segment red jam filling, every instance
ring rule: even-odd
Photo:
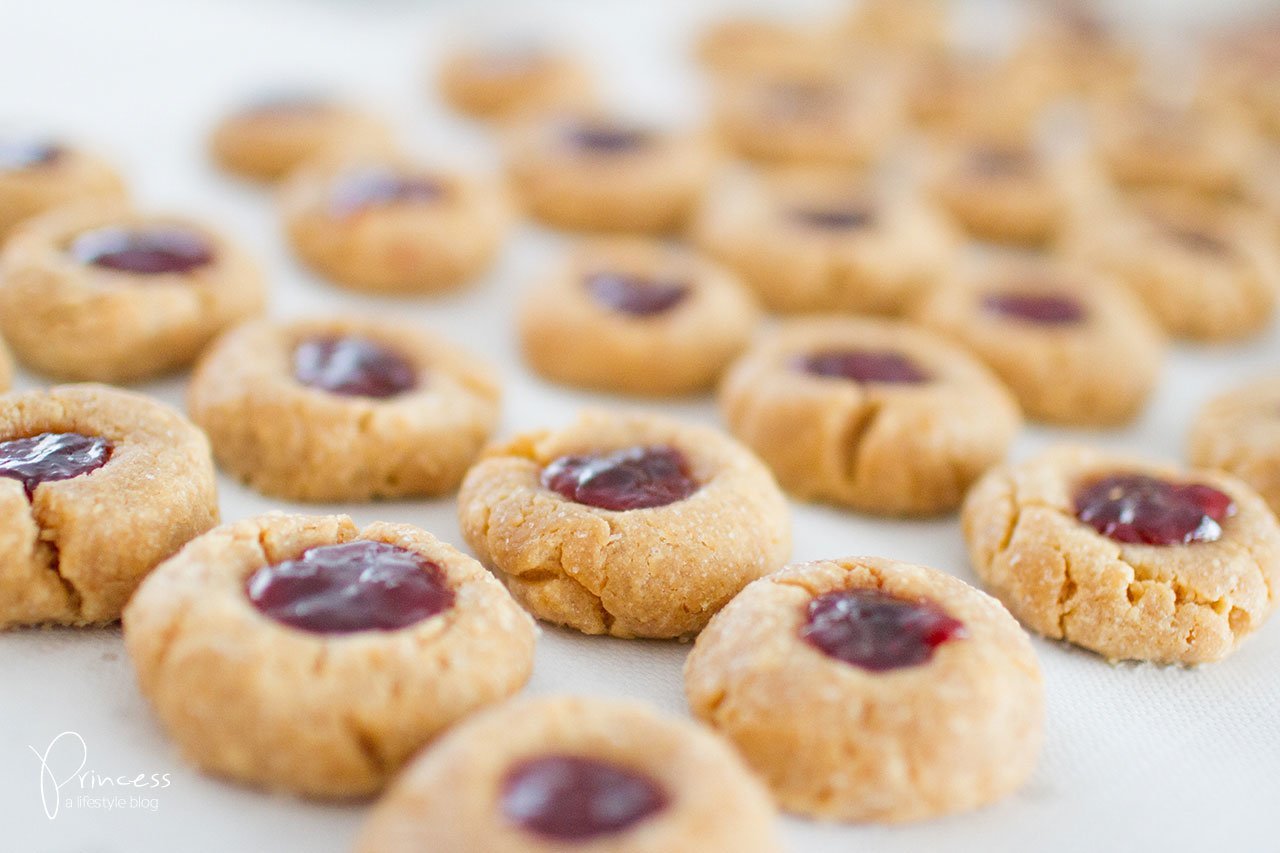
[[[639,128],[602,124],[579,123],[571,126],[566,130],[565,137],[571,146],[581,151],[602,154],[617,154],[637,150],[646,144],[650,137],[649,133]]]
[[[848,231],[866,228],[874,224],[876,218],[873,210],[867,207],[848,206],[850,207],[816,208],[795,208],[790,215],[792,220],[806,227],[818,230],[837,231]]]
[[[322,337],[303,340],[293,351],[293,367],[295,379],[304,385],[338,395],[378,398],[389,398],[413,389],[417,383],[416,371],[408,361],[392,350],[374,341],[358,337]]]
[[[700,487],[690,474],[687,460],[681,452],[672,447],[654,446],[628,448],[607,453],[563,456],[556,459],[544,468],[541,477],[542,484],[571,501],[608,510],[621,511],[663,506],[685,499]]]
[[[1222,522],[1236,511],[1234,501],[1227,495],[1209,486],[1198,484],[1177,484],[1143,474],[1113,474],[1090,481],[1079,488],[1074,496],[1075,512],[1078,518],[1101,534],[1123,543],[1165,546],[1217,541],[1222,535]]]
[[[807,606],[805,623],[800,630],[800,637],[829,656],[848,664],[876,672],[920,665],[931,660],[936,649],[944,643],[966,637],[967,632],[963,623],[950,616],[937,605],[927,600],[908,600],[874,589],[851,589],[830,592],[812,599]]]
[[[216,255],[210,241],[199,233],[176,226],[145,226],[133,228],[104,227],[82,233],[72,240],[69,253],[80,263],[114,271],[138,275],[188,274],[213,262]]]
[[[613,311],[639,317],[653,316],[667,312],[686,299],[690,292],[688,286],[678,281],[653,280],[625,274],[601,272],[587,276],[586,286],[592,298],[598,303]]]
[[[63,156],[65,150],[57,144],[41,140],[0,139],[0,170],[9,171],[16,171],[34,167],[49,165],[55,162]]]
[[[501,784],[501,810],[507,819],[527,832],[557,841],[576,842],[619,833],[660,812],[668,805],[668,796],[656,782],[646,775],[610,762],[573,755],[548,755],[523,761],[510,768]]]
[[[390,168],[374,166],[350,171],[336,178],[330,188],[328,199],[329,208],[332,214],[339,217],[351,216],[371,208],[401,205],[430,204],[444,197],[445,188],[441,183],[426,176],[407,175]]]
[[[0,442],[0,476],[18,480],[23,484],[27,497],[31,498],[37,486],[44,482],[69,479],[91,472],[105,465],[111,456],[112,445],[104,438],[71,432],[67,433],[44,433],[31,437]]]
[[[985,310],[994,314],[1039,325],[1052,326],[1078,325],[1088,317],[1084,306],[1076,299],[1061,294],[995,293],[984,297],[982,305]]]
[[[844,379],[864,384],[878,383],[897,384],[921,384],[929,381],[930,377],[910,359],[898,352],[866,350],[829,350],[812,353],[798,358],[795,363],[799,370],[816,376]]]

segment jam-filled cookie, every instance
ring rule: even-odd
[[[394,321],[347,318],[279,322],[259,319],[239,326],[215,343],[197,366],[187,395],[190,414],[209,434],[216,458],[225,469],[266,494],[295,500],[350,501],[443,494],[454,489],[487,439],[499,414],[499,386],[491,371],[468,354],[414,326]]]
[[[1125,201],[1103,205],[1079,217],[1064,239],[1065,250],[1079,261],[1115,275],[1141,299],[1169,334],[1174,336],[1211,341],[1241,339],[1259,331],[1271,321],[1280,287],[1280,256],[1269,222],[1235,205],[1217,204],[1183,194],[1143,194]]]
[[[262,311],[266,287],[257,265],[241,248],[206,226],[186,218],[135,212],[111,202],[58,209],[27,223],[12,236],[0,258],[0,327],[19,361],[42,373],[59,378],[120,382],[138,380],[189,366],[212,338],[233,323]]]
[[[617,241],[589,244],[578,249],[526,297],[520,316],[520,333],[524,357],[537,372],[553,380],[577,386],[637,394],[660,395],[694,393],[711,389],[729,362],[745,348],[761,316],[753,296],[735,276],[715,264],[689,252],[654,242]]]
[[[802,25],[790,20],[774,19],[767,17],[736,17],[716,21],[698,36],[695,46],[695,57],[703,67],[718,74],[755,73],[773,71],[794,71],[830,68],[840,63],[842,52],[839,41],[833,34],[819,27]]]
[[[517,699],[467,720],[412,763],[375,808],[355,848],[361,853],[474,853],[606,851],[610,853],[702,853],[706,851],[777,853],[781,850],[774,809],[765,790],[724,742],[696,724],[659,714],[635,702],[571,697]]]
[[[1280,378],[1268,377],[1232,389],[1214,398],[1203,407],[1192,425],[1189,443],[1190,462],[1197,467],[1222,470],[1234,475],[1256,490],[1276,513],[1280,515]]]
[[[965,503],[963,522],[972,563],[979,576],[1026,626],[1050,638],[1063,639],[1112,659],[1138,659],[1169,663],[1195,664],[1222,659],[1271,615],[1280,583],[1280,527],[1264,501],[1237,478],[1206,470],[1189,471],[1082,448],[1058,447],[1022,464],[995,469],[972,490]]]
[[[1094,272],[1047,259],[1001,258],[967,264],[951,273],[919,307],[917,320],[963,345],[985,362],[1010,389],[1028,416],[1053,423],[1080,425],[1114,425],[1134,418],[1149,397],[1158,378],[1165,338],[1143,304],[1116,282]]]
[[[286,233],[300,259],[319,274],[356,290],[389,293],[433,293],[458,288],[479,276],[495,258],[511,218],[510,203],[501,188],[489,181],[395,159],[371,159],[325,161],[299,170],[286,184],[282,204]]]
[[[604,231],[666,232],[681,228],[705,188],[714,163],[713,147],[703,134],[663,129],[629,120],[595,115],[555,116],[527,123],[511,132],[508,147],[508,171],[515,190],[528,213],[548,225],[577,230]]]
[[[943,53],[922,57],[909,65],[906,72],[907,102],[910,115],[919,126],[945,139],[953,135],[986,137],[1017,142],[1031,139],[1050,99],[1039,75],[1022,71],[1013,74],[1005,62],[992,61],[989,57],[955,53]]]
[[[4,240],[20,222],[56,207],[73,202],[106,201],[122,201],[127,193],[115,169],[95,154],[48,139],[0,135],[0,241]]]
[[[903,312],[945,269],[959,247],[959,236],[949,222],[925,200],[911,194],[886,191],[860,179],[825,171],[800,170],[761,176],[731,175],[710,193],[693,226],[694,240],[702,249],[739,274],[769,309],[784,312],[841,311],[894,314]]]
[[[805,815],[848,821],[900,822],[926,819],[983,806],[1014,792],[1033,772],[1039,752],[1044,715],[1043,681],[1029,639],[1008,612],[995,600],[957,579],[932,569],[876,558],[851,558],[793,565],[751,584],[715,617],[697,640],[685,666],[685,690],[693,714],[727,736],[768,783],[782,808]]]
[[[474,118],[504,120],[536,112],[586,106],[593,100],[593,86],[586,68],[573,57],[536,43],[472,45],[457,51],[447,58],[438,72],[438,84],[444,100],[457,111]]]
[[[989,467],[1002,459],[1022,422],[1018,406],[990,370],[964,351],[931,332],[900,323],[856,318],[815,318],[789,321],[751,348],[728,372],[720,391],[720,409],[732,432],[768,464],[784,488],[797,497],[843,504],[872,514],[919,515],[946,512],[958,508],[968,486]]]
[[[278,180],[313,158],[388,153],[394,148],[389,128],[382,120],[356,107],[324,96],[305,94],[287,94],[259,99],[241,107],[221,120],[213,130],[209,144],[212,157],[226,171],[250,179],[268,182]]]
[[[479,558],[501,576],[515,597],[540,619],[588,633],[630,637],[672,638],[693,635],[743,586],[783,564],[790,550],[790,521],[788,505],[766,468],[742,446],[713,429],[686,425],[657,416],[612,414],[593,410],[563,429],[530,433],[489,449],[465,478],[458,502],[462,533]]]
[[[170,408],[142,396],[97,385],[72,385],[0,396],[0,567],[0,627],[40,624],[97,624],[113,621],[145,575],[189,541],[218,523],[215,478],[208,443],[200,431]]]
[[[124,614],[125,643],[143,693],[183,755],[205,771],[251,785],[316,797],[355,797],[377,792],[413,753],[461,717],[519,691],[530,675],[537,628],[479,563],[425,532],[407,525],[376,523],[360,529],[346,516],[299,516],[274,513],[220,527],[198,538],[156,570],[133,597]]]

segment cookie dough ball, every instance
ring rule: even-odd
[[[607,850],[611,853],[699,853],[711,850],[739,853],[777,853],[782,850],[773,806],[761,785],[726,744],[698,725],[657,713],[636,702],[569,697],[516,699],[462,724],[414,762],[376,806],[357,843],[358,853],[409,853],[422,850],[445,853]]]
[[[1132,419],[1147,401],[1157,381],[1164,351],[1164,337],[1144,306],[1121,286],[1107,277],[1053,260],[1008,257],[975,262],[954,271],[919,308],[916,319],[967,348],[985,362],[1011,390],[1028,416],[1052,423],[1086,426],[1112,426]]]
[[[444,100],[455,110],[477,119],[503,120],[536,112],[587,106],[593,99],[593,86],[586,68],[574,58],[546,46],[533,43],[474,45],[456,52],[447,58],[438,72],[438,84]]]
[[[1270,377],[1251,382],[1215,397],[1201,410],[1192,427],[1190,435],[1190,461],[1194,466],[1225,471],[1237,477],[1256,490],[1276,513],[1280,515],[1280,378]]]
[[[286,322],[258,320],[241,325],[214,344],[197,367],[188,392],[188,407],[194,420],[207,431],[221,466],[262,493],[293,500],[349,501],[438,495],[453,491],[491,433],[499,412],[499,385],[491,371],[468,354],[414,326],[386,320],[337,318]]]
[[[588,633],[625,637],[675,638],[696,634],[713,614],[749,582],[783,565],[790,550],[789,506],[765,467],[743,447],[713,429],[685,425],[661,417],[590,411],[564,429],[526,434],[489,450],[466,476],[458,500],[460,525],[467,542],[484,563],[501,575],[513,595],[540,619]]]
[[[0,259],[0,328],[20,361],[35,370],[57,378],[126,383],[168,373],[188,366],[213,337],[235,322],[262,312],[266,287],[257,265],[241,248],[203,224],[182,217],[135,212],[111,202],[63,208],[30,221],[11,237]]]
[[[849,558],[793,565],[751,584],[715,618],[697,640],[685,666],[685,690],[693,714],[725,734],[763,777],[784,809],[809,816],[849,821],[906,822],[978,808],[1006,796],[1027,780],[1038,759],[1044,716],[1043,685],[1036,659],[1027,636],[999,602],[953,577],[931,569],[878,558]]]
[[[739,274],[769,309],[782,312],[839,311],[894,314],[903,312],[943,272],[959,248],[959,238],[952,225],[926,201],[914,195],[885,191],[840,172],[801,170],[761,176],[731,175],[710,193],[693,226],[694,240],[703,250]]]
[[[715,160],[712,145],[702,134],[665,130],[620,119],[592,116],[566,118],[558,116],[514,128],[508,143],[509,177],[528,214],[548,225],[575,230],[643,232],[668,232],[681,228],[704,190]]]
[[[802,499],[827,501],[882,515],[922,515],[946,512],[958,508],[968,486],[985,470],[1003,458],[1022,421],[1016,402],[989,370],[970,355],[930,332],[901,323],[857,318],[812,318],[790,321],[759,342],[731,368],[720,390],[720,409],[732,432],[764,459],[785,489]]]
[[[504,192],[496,184],[421,165],[390,159],[318,163],[300,170],[287,182],[281,203],[287,236],[300,259],[319,274],[351,289],[381,293],[426,294],[456,289],[480,276],[495,259],[511,219],[510,205]]]
[[[1171,336],[1208,341],[1237,340],[1257,333],[1271,322],[1280,285],[1280,255],[1268,223],[1239,207],[1216,204],[1184,194],[1142,194],[1125,202],[1106,204],[1081,215],[1064,240],[1066,252],[1079,261],[1111,274],[1126,284],[1144,303]]]
[[[211,156],[222,169],[239,176],[265,182],[276,181],[312,158],[389,153],[394,147],[389,129],[383,121],[358,108],[323,96],[295,94],[261,99],[244,106],[222,119],[214,129],[210,141]]]
[[[1137,659],[1168,663],[1197,664],[1222,659],[1271,615],[1280,578],[1280,527],[1261,497],[1235,478],[1206,470],[1185,471],[1124,456],[1060,446],[1022,464],[994,469],[973,490],[964,503],[963,524],[973,566],[989,587],[1026,626],[1050,638],[1063,639],[1112,659]]]
[[[729,362],[744,349],[761,317],[755,300],[738,279],[724,269],[689,252],[654,242],[614,241],[582,245],[546,279],[528,293],[520,313],[520,336],[525,359],[541,376],[570,385],[644,395],[672,395],[704,392],[713,386]]]
[[[0,628],[40,624],[86,625],[113,622],[143,577],[191,539],[217,524],[218,511],[214,472],[207,441],[195,427],[171,409],[145,397],[97,385],[70,385],[0,397],[0,563]]]
[[[94,154],[47,139],[5,136],[0,138],[0,242],[4,241],[19,223],[53,208],[73,202],[104,201],[122,201],[127,193],[115,169]]]
[[[274,513],[217,528],[197,539],[151,574],[124,612],[125,640],[142,692],[185,757],[205,771],[254,786],[324,798],[364,796],[379,790],[411,755],[446,728],[472,712],[516,693],[529,677],[537,628],[478,563],[426,532],[408,525],[376,523],[360,529],[347,516],[302,516]]]

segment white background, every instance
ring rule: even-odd
[[[408,148],[424,157],[480,169],[495,168],[494,151],[482,131],[446,113],[425,90],[424,73],[440,44],[481,23],[521,21],[575,41],[594,61],[610,95],[658,115],[694,116],[701,94],[683,59],[693,22],[731,4],[674,0],[427,4],[305,3],[294,0],[0,0],[0,123],[47,130],[99,148],[120,163],[143,205],[203,216],[241,240],[261,259],[270,277],[272,310],[278,317],[339,310],[412,317],[485,355],[501,369],[507,385],[502,433],[566,421],[590,397],[540,383],[519,364],[512,333],[512,309],[522,288],[554,256],[561,238],[528,227],[512,240],[493,272],[466,293],[431,301],[376,300],[343,293],[302,271],[287,255],[269,194],[215,175],[203,155],[204,136],[215,117],[244,96],[313,84],[350,94],[394,118]],[[1107,664],[1089,653],[1037,640],[1049,696],[1047,742],[1038,772],[1021,793],[982,812],[909,828],[837,827],[788,820],[786,832],[795,851],[1161,849],[1280,850],[1280,624],[1272,624],[1226,662],[1198,670]],[[262,794],[203,777],[181,764],[136,691],[117,629],[12,631],[0,636],[0,849],[18,851],[339,851],[349,847],[366,807],[311,804]],[[1175,349],[1147,415],[1126,431],[1103,434],[1030,429],[1015,449],[1019,457],[1058,439],[1082,440],[1173,458],[1181,456],[1186,426],[1197,405],[1223,386],[1277,367],[1280,339],[1274,333],[1243,346]],[[587,638],[548,628],[541,639],[531,692],[567,691],[639,697],[673,713],[684,713],[680,668],[687,646]],[[884,522],[825,508],[795,508],[796,559],[867,553],[924,562],[972,581],[956,522]],[[39,798],[37,751],[67,729],[82,734],[89,750],[86,769],[113,776],[169,772],[172,786],[143,794],[157,798],[157,811],[66,809],[50,822]],[[380,519],[415,523],[459,544],[451,499],[348,508],[360,523]],[[280,506],[224,480],[222,506],[227,521]],[[1196,17],[1212,4],[1150,0],[1125,4],[1125,14]],[[971,34],[1008,27],[992,0],[970,7],[961,24]],[[716,422],[713,406],[705,401],[663,405],[663,409],[692,420]],[[182,382],[174,379],[145,389],[180,404]],[[831,4],[776,2],[790,9]]]

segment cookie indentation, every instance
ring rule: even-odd
[[[1004,317],[1044,326],[1068,326],[1082,324],[1088,316],[1085,307],[1077,300],[1065,294],[1042,294],[1009,292],[989,294],[982,299],[982,307],[988,312]]]
[[[799,632],[803,639],[829,656],[862,669],[878,672],[928,663],[939,645],[968,636],[964,624],[949,615],[933,602],[908,600],[874,589],[853,589],[830,592],[812,599],[806,608],[806,621]]]
[[[795,362],[797,369],[815,376],[844,379],[864,384],[878,383],[891,384],[921,384],[930,380],[929,375],[913,361],[902,353],[886,350],[823,350],[799,357]]]
[[[542,485],[573,501],[608,510],[621,511],[664,506],[687,498],[697,490],[699,485],[690,474],[687,458],[672,446],[628,448],[606,453],[562,456],[551,462],[542,472]]]
[[[80,233],[71,243],[69,252],[78,262],[114,271],[140,275],[188,274],[213,262],[216,255],[210,241],[196,231],[174,226],[149,226],[136,228],[104,227]]]
[[[293,374],[299,383],[334,394],[385,399],[413,390],[418,380],[414,367],[403,357],[388,347],[366,338],[354,336],[322,336],[307,339],[298,344],[293,353]]]
[[[336,178],[329,190],[328,204],[331,214],[340,217],[350,216],[371,208],[388,207],[394,205],[418,205],[436,202],[445,195],[445,188],[440,182],[425,176],[407,175],[386,167],[369,167],[348,172]]]
[[[1143,474],[1113,474],[1087,482],[1076,493],[1074,501],[1076,517],[1101,534],[1123,543],[1165,546],[1217,541],[1222,535],[1222,522],[1236,511],[1235,502],[1220,490],[1201,484],[1176,484]]]
[[[36,486],[44,482],[69,479],[88,473],[105,465],[110,459],[112,444],[100,436],[88,436],[78,433],[55,433],[47,432],[35,436],[0,442],[0,476],[18,480],[22,483],[29,499],[33,496]]]
[[[523,761],[511,768],[502,782],[501,809],[507,819],[533,834],[564,841],[581,841],[621,832],[663,810],[668,805],[668,796],[656,781],[646,775],[610,762],[574,755],[549,755]]]
[[[570,126],[565,133],[565,138],[572,147],[581,151],[603,154],[615,154],[633,151],[643,147],[649,139],[649,134],[640,128],[602,124],[581,123]]]
[[[621,273],[599,272],[586,277],[586,286],[592,298],[598,303],[614,311],[638,317],[647,317],[664,313],[674,308],[689,296],[689,287],[682,282],[657,280]]]
[[[852,231],[867,228],[873,225],[876,219],[874,210],[868,206],[851,206],[837,207],[802,207],[794,209],[790,212],[790,219],[808,228],[825,231]]]

